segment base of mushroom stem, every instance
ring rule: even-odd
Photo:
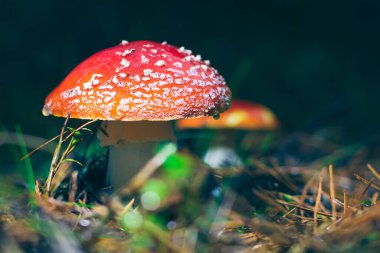
[[[153,156],[153,151],[157,144],[158,145],[160,141],[143,141],[141,142],[126,142],[119,144],[110,146],[109,158],[108,163],[108,177],[110,185],[112,186],[114,190],[118,190],[128,185],[131,180],[144,166]]]
[[[243,166],[243,162],[242,159],[234,149],[225,145],[217,145],[219,146],[215,146],[209,147],[202,159],[204,163],[205,163],[214,169],[221,169],[237,167],[238,168]]]

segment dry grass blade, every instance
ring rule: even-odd
[[[372,200],[371,200],[374,206],[375,205],[377,204],[377,200],[379,196],[379,192],[375,192],[372,197]]]
[[[302,194],[301,197],[300,197],[298,202],[300,205],[304,203],[304,201],[307,197],[307,193],[308,191],[311,187],[315,179],[316,174],[315,176],[315,174],[307,181],[302,190]],[[301,210],[300,214],[302,215],[300,216],[304,216],[304,210]]]
[[[290,227],[289,229],[285,229],[285,227],[269,221],[267,221],[263,219],[255,218],[250,221],[250,226],[257,232],[259,232],[271,238],[272,241],[277,244],[283,246],[288,246],[293,244],[294,242],[294,238],[296,234],[296,231],[293,231]]]
[[[95,120],[89,121],[83,124],[79,127],[71,131],[70,135],[69,133],[64,139],[64,134],[68,131],[65,131],[70,115],[68,115],[62,127],[60,136],[59,137],[59,141],[55,150],[54,153],[49,172],[48,180],[47,178],[46,183],[46,191],[49,196],[53,191],[51,186],[54,178],[61,166],[64,162],[69,160],[73,162],[77,162],[76,161],[71,159],[67,159],[67,157],[75,148],[76,147],[74,139],[71,137],[79,131],[85,127],[97,121],[98,120]],[[62,144],[70,138],[71,139],[65,150],[64,150],[61,155]],[[59,184],[61,182],[58,182],[58,186]]]
[[[124,208],[121,212],[121,216],[122,215],[129,211],[132,207],[135,202],[135,198],[132,198],[131,200]]]
[[[20,160],[25,160],[25,159],[33,154],[39,150],[43,148],[60,137],[61,135],[62,134],[58,135],[47,141],[40,145],[30,152],[21,158]],[[65,131],[64,134],[68,132],[66,131]]]
[[[380,180],[380,175],[371,164],[368,163],[367,166],[368,168],[377,179]]]
[[[347,209],[348,211],[347,206],[348,206],[347,201],[346,191],[344,191],[344,201],[343,199],[344,203],[343,217],[347,217]]]
[[[209,234],[215,237],[217,237],[223,230],[226,226],[228,218],[230,215],[231,210],[234,203],[235,202],[236,194],[234,191],[229,188],[226,192],[223,201],[218,209],[217,213],[216,213],[214,221],[209,231]]]
[[[335,201],[336,197],[335,192],[335,188],[333,172],[333,165],[331,164],[329,165],[329,169],[330,187],[330,195],[332,210],[332,217],[335,222],[336,219],[336,203]],[[335,226],[335,223],[333,223],[333,226]]]
[[[317,233],[318,223],[317,219],[318,217],[318,213],[319,207],[321,203],[322,189],[322,185],[323,177],[321,174],[319,177],[318,190],[314,211],[314,225],[313,229],[314,233]]]
[[[70,172],[71,172],[72,162],[67,162],[60,164],[59,168],[54,175],[51,181],[50,186],[50,192],[54,192],[57,190],[64,179],[69,176]]]
[[[173,145],[169,144],[165,147],[151,159],[146,163],[143,167],[131,180],[127,186],[121,189],[120,193],[123,194],[127,194],[137,189],[144,184],[149,177],[165,162],[168,157],[176,152],[176,147]]]
[[[39,183],[39,182],[37,179],[35,182],[35,193],[36,199],[37,199],[41,198],[42,194],[40,190]]]
[[[70,202],[74,203],[75,201],[75,197],[78,187],[77,178],[78,180],[78,171],[74,171],[72,174],[71,181],[71,187],[69,195],[69,202]]]
[[[30,156],[39,150],[40,150],[52,142],[56,140],[61,137],[61,134],[60,134],[38,146],[33,150],[21,158],[20,160],[23,160]],[[87,122],[78,128],[72,133],[66,137],[64,141],[65,141],[72,136],[75,132],[76,131],[78,131],[87,126],[97,121],[98,120],[94,120]],[[30,140],[42,140],[41,138],[35,139],[36,137],[31,136],[28,138],[34,138]],[[63,132],[63,135],[69,132],[67,130]],[[54,152],[54,150],[47,149],[47,151],[52,152]],[[35,146],[34,144],[33,147]]]
[[[368,190],[371,186],[374,179],[372,177],[371,179],[364,189],[360,195],[358,199],[360,200],[363,199],[363,198],[367,192]]]
[[[279,203],[287,206],[302,210],[311,212],[315,212],[315,208],[311,208],[295,204],[288,203],[284,201],[280,200],[277,200]],[[339,219],[339,216],[335,216],[329,213],[324,212],[320,211],[318,211],[317,214],[320,215],[328,217],[338,217]]]
[[[297,187],[287,175],[278,171],[276,168],[269,168],[263,163],[255,159],[251,159],[251,161],[257,168],[265,173],[270,175],[278,180],[288,187],[293,191],[297,191]]]
[[[277,202],[278,200],[274,198],[275,197],[269,195],[268,192],[258,191],[260,190],[252,190],[252,191],[255,195],[256,196],[267,203],[269,205],[284,213],[286,213],[288,210],[281,205]]]
[[[380,219],[380,205],[376,205],[364,210],[359,214],[348,217],[342,221],[336,229],[326,233],[322,235],[323,240],[331,245],[336,245],[337,241],[343,246],[344,244],[347,248],[347,245],[359,245],[360,242],[372,232],[378,233],[378,222]],[[368,252],[378,252],[378,246],[376,251],[370,251]],[[346,250],[347,251],[357,252],[358,251]],[[377,246],[378,244],[378,238],[377,240]]]
[[[46,183],[46,191],[49,196],[50,194],[50,192],[51,182],[57,168],[57,163],[61,149],[63,137],[65,131],[70,115],[68,115],[65,120],[63,125],[61,131],[58,144],[54,152],[54,153],[51,164],[48,177]]]
[[[281,217],[285,218],[290,215],[290,214],[296,210],[298,209],[295,207],[294,207],[291,209]]]
[[[365,179],[359,175],[358,174],[354,174],[355,178],[363,183],[367,185],[371,185],[369,186],[377,190],[380,190],[380,186],[378,186],[374,184],[373,184],[371,180],[370,181]]]
[[[190,251],[185,248],[180,248],[180,245],[178,245],[174,243],[172,243],[169,233],[153,222],[149,221],[150,220],[145,220],[144,223],[144,227],[150,234],[156,238],[164,245],[169,249],[169,252],[188,253],[193,252],[191,251]]]

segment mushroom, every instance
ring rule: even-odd
[[[218,120],[214,120],[213,117],[203,117],[177,120],[176,125],[179,130],[191,129],[195,130],[200,129],[219,130],[219,138],[215,138],[217,143],[212,143],[203,156],[203,161],[207,164],[214,168],[233,167],[241,167],[243,163],[236,151],[235,142],[236,144],[236,130],[250,131],[255,130],[266,130],[270,131],[275,130],[279,127],[278,119],[270,109],[262,105],[243,100],[233,100],[230,108],[227,112],[222,114]],[[220,143],[222,138],[222,143]]]
[[[98,134],[101,145],[110,146],[108,170],[109,174],[110,184],[117,189],[126,184],[148,160],[152,155],[154,145],[159,141],[175,139],[170,121],[178,119],[220,114],[228,109],[231,93],[223,78],[215,69],[210,66],[209,61],[203,61],[199,55],[195,56],[188,50],[163,43],[148,41],[136,41],[132,42],[122,41],[121,44],[101,51],[91,56],[78,65],[47,97],[42,111],[45,116],[50,115],[83,119],[100,119],[108,135]]]

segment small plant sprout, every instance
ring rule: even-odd
[[[85,135],[82,133],[92,134],[92,130],[85,127],[95,122],[96,120],[89,121],[83,124],[79,127],[75,129],[67,126],[69,115],[68,115],[62,127],[61,132],[59,135],[46,142],[28,154],[21,158],[21,160],[27,159],[31,154],[40,149],[54,140],[58,139],[58,143],[54,151],[52,161],[50,167],[49,174],[44,186],[44,191],[48,195],[52,195],[59,186],[62,180],[69,174],[70,170],[70,166],[62,166],[68,163],[75,163],[81,166],[83,166],[80,162],[76,160],[69,157],[69,156],[83,139]]]
[[[167,44],[158,43],[150,41],[136,41],[128,43],[124,42],[117,46],[103,50],[91,56],[78,65],[47,97],[43,109],[43,114],[65,117],[69,114],[71,118],[104,120],[103,126],[107,134],[99,132],[98,137],[102,145],[110,147],[109,162],[109,176],[111,185],[117,189],[126,184],[147,161],[152,155],[153,148],[159,141],[175,139],[170,121],[178,119],[220,114],[228,109],[231,93],[222,76],[199,56],[192,55],[190,51]]]

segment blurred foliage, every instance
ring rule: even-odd
[[[75,150],[69,155],[79,162],[62,163],[55,174],[56,191],[49,195],[43,178],[38,178],[34,204],[29,201],[30,192],[27,183],[20,183],[9,175],[4,175],[0,180],[0,252],[125,252],[129,250],[136,252],[248,252],[253,249],[263,252],[356,252],[360,251],[375,252],[380,244],[379,227],[379,176],[377,171],[379,148],[364,142],[346,147],[339,144],[331,130],[321,129],[317,135],[303,134],[284,136],[280,145],[268,142],[268,149],[250,149],[241,167],[210,168],[184,146],[176,151],[174,143],[166,143],[157,148],[155,157],[164,153],[168,154],[162,163],[157,163],[149,177],[139,177],[143,180],[133,192],[121,190],[112,193],[106,190],[107,186],[99,182],[105,179],[104,158],[107,154],[94,138],[93,130],[66,127],[61,154],[75,142]],[[335,166],[330,168],[333,174],[327,174],[320,161],[333,161]],[[240,142],[246,145],[252,140],[251,135],[245,135]],[[332,205],[331,196],[333,188],[336,207]],[[265,138],[273,133],[259,133]],[[374,164],[365,166],[366,161]],[[210,140],[219,136],[213,134]],[[286,145],[291,139],[293,145]],[[284,159],[283,165],[278,165]]]
[[[27,133],[48,137],[54,134],[63,119],[44,118],[41,114],[44,98],[77,64],[96,51],[115,45],[123,39],[132,40],[147,39],[157,41],[165,41],[178,46],[183,45],[211,60],[212,65],[222,73],[234,91],[234,97],[252,100],[269,106],[278,114],[284,128],[290,130],[328,123],[344,125],[353,137],[375,130],[380,118],[375,116],[379,105],[378,95],[380,91],[378,70],[380,54],[378,47],[380,40],[377,25],[380,21],[380,2],[370,0],[358,1],[317,1],[279,0],[265,1],[231,0],[187,1],[182,0],[150,1],[145,2],[120,0],[112,1],[52,1],[2,0],[0,14],[0,29],[3,35],[0,44],[2,59],[0,63],[1,78],[0,83],[0,119],[7,126],[21,125]]]

